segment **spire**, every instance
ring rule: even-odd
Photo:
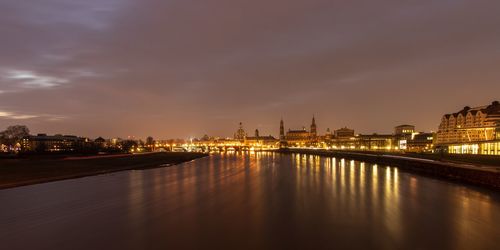
[[[315,138],[317,135],[317,128],[315,120],[315,117],[313,113],[312,123],[310,129],[311,137]]]
[[[281,118],[280,125],[280,140],[284,140],[285,136],[284,127],[284,123],[283,118]]]

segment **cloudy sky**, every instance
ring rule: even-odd
[[[368,0],[364,1],[316,0],[62,0],[0,0],[0,130],[12,124],[27,124],[34,133],[60,133],[96,137],[134,136],[162,138],[200,136],[204,134],[227,136],[232,134],[241,120],[249,132],[259,127],[261,134],[278,134],[280,116],[284,118],[286,128],[298,128],[309,125],[311,116],[315,114],[320,132],[344,126],[353,127],[358,133],[391,132],[395,124],[408,123],[416,125],[418,130],[435,130],[442,114],[455,111],[466,105],[479,106],[500,98],[500,2],[496,0]]]

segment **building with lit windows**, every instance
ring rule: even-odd
[[[89,146],[90,143],[93,143],[87,138],[80,137],[69,135],[55,135],[51,136],[46,134],[39,134],[35,136],[30,136],[23,138],[21,142],[23,151],[51,152],[68,152],[81,150]]]
[[[411,125],[398,125],[400,126],[396,126],[394,130],[394,134],[397,136],[407,136],[411,137],[412,134],[415,133],[415,126]]]
[[[433,133],[428,133],[423,132],[419,133],[416,133],[412,134],[412,138],[406,141],[406,151],[409,152],[432,152],[434,147],[434,140],[435,134]]]
[[[235,140],[244,141],[247,135],[244,129],[243,128],[242,122],[239,123],[239,128],[234,135],[234,138]]]
[[[310,131],[307,131],[305,127],[301,129],[297,130],[293,130],[289,129],[286,133],[285,138],[286,143],[290,146],[307,146],[312,144],[317,143],[319,138],[317,132],[317,126],[315,121],[315,117],[313,116],[311,125],[310,126]],[[280,127],[280,134],[282,133],[281,129],[283,125],[283,122],[281,122]]]
[[[310,142],[310,132],[305,129],[305,126],[303,129],[297,130],[293,130],[289,129],[286,133],[286,136],[285,136],[287,144],[290,146],[304,146]]]
[[[334,137],[337,139],[351,138],[355,136],[355,133],[353,129],[350,129],[346,127],[342,128],[341,128],[334,131]]]
[[[417,145],[420,145],[420,142],[415,142],[414,139],[416,135],[421,134],[416,132],[415,127],[414,125],[403,124],[405,125],[400,125],[395,127],[394,130],[394,138],[396,147],[400,150],[405,151],[410,151],[409,147],[409,143],[410,144],[414,145],[414,149],[411,150],[413,151],[420,151],[418,150],[417,149]],[[423,137],[421,136],[417,139],[422,139]],[[432,140],[431,143],[432,145]]]
[[[350,129],[346,127],[336,130],[333,139],[325,142],[327,146],[333,149],[359,150],[374,151],[397,151],[420,152],[431,152],[433,148],[433,133],[415,132],[415,126],[411,125],[402,125],[395,127],[393,134],[361,134],[355,135],[354,130]]]
[[[354,148],[356,149],[374,151],[388,151],[397,150],[398,148],[394,135],[390,134],[377,134],[365,135],[359,134],[361,135],[357,135],[354,141]]]
[[[324,136],[320,137],[320,140],[327,141],[331,141],[333,138],[334,134],[331,132],[330,128],[327,128],[326,132]]]
[[[497,100],[488,105],[472,108],[467,106],[455,113],[446,114],[442,117],[436,137],[436,147],[440,150],[455,154],[473,154],[500,155],[500,104]]]
[[[260,146],[274,146],[280,141],[270,135],[266,136],[261,136],[258,129],[255,130],[255,134],[253,137],[247,136],[245,139],[245,145],[255,146],[259,147]]]

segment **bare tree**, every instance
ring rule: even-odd
[[[21,141],[21,139],[29,135],[30,132],[27,126],[21,125],[13,125],[15,126],[10,126],[4,131],[0,132],[0,143],[2,143],[6,145],[13,146],[17,143]]]

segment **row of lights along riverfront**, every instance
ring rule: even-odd
[[[275,150],[281,148],[305,148],[335,150],[370,151],[465,154],[500,155],[500,104],[497,100],[488,105],[472,108],[467,106],[457,112],[443,115],[437,132],[417,132],[415,126],[407,124],[396,126],[392,134],[355,134],[354,130],[347,127],[340,128],[332,131],[328,128],[324,134],[318,133],[316,120],[313,115],[309,129],[303,128],[285,130],[285,123],[283,119],[280,121],[279,138],[269,135],[260,135],[259,130],[255,130],[254,134],[250,136],[244,129],[243,125],[240,121],[239,127],[232,138],[211,137],[206,135],[201,138],[194,138],[186,140],[179,139],[163,140],[155,140],[150,136],[144,141],[131,138],[123,139],[117,138],[109,139],[99,138],[92,140],[88,138],[66,135],[56,135],[50,136],[45,134],[27,135],[12,143],[0,142],[0,152],[25,151],[44,151],[48,152],[93,150],[102,151],[123,151],[135,153],[154,151],[194,151],[199,152],[259,150]]]

